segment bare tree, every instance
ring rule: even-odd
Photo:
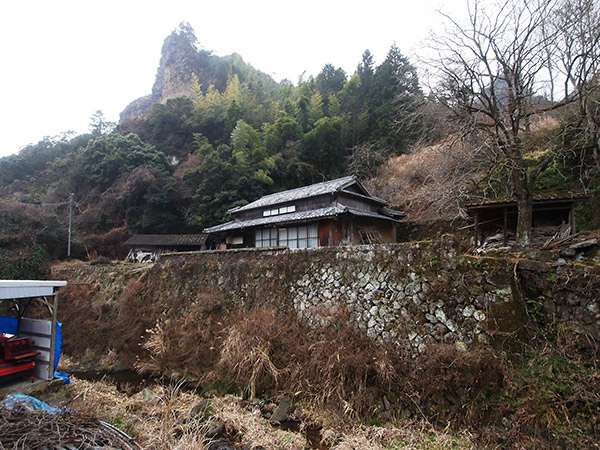
[[[596,168],[600,170],[600,94],[599,90],[600,74],[600,11],[596,0],[564,0],[551,25],[552,32],[557,35],[556,43],[556,50],[561,62],[559,67],[561,76],[565,84],[565,91],[577,92],[577,104],[578,108],[576,119],[572,125],[573,130],[578,134],[581,150],[584,154],[588,150],[592,151],[595,162]]]
[[[429,63],[438,82],[433,94],[449,111],[448,117],[462,136],[476,136],[488,153],[496,166],[500,164],[518,204],[517,243],[522,246],[529,246],[535,181],[541,172],[548,167],[560,149],[560,142],[552,142],[554,135],[550,134],[547,142],[538,147],[539,154],[536,159],[527,158],[527,152],[531,150],[527,143],[532,121],[551,111],[560,109],[580,98],[582,90],[590,75],[586,70],[578,70],[595,53],[589,49],[572,60],[570,65],[560,52],[557,42],[577,25],[574,20],[563,20],[560,27],[554,24],[565,1],[555,0],[514,0],[488,1],[476,0],[469,3],[468,20],[463,25],[448,15],[444,15],[446,28],[440,32],[431,36],[431,46],[436,54]],[[558,101],[550,98],[559,82],[564,88]],[[570,3],[584,0],[565,0]],[[592,45],[592,49],[597,49],[597,43]]]
[[[392,154],[392,150],[388,147],[384,145],[376,143],[372,144],[365,143],[353,146],[351,155],[347,157],[348,170],[357,176],[361,179],[374,178],[378,169],[388,160]]]

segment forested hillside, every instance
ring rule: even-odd
[[[403,153],[418,136],[418,128],[396,125],[396,117],[422,100],[416,70],[394,45],[383,62],[377,68],[369,51],[365,51],[355,73],[350,75],[327,63],[318,75],[302,81],[296,86],[286,81],[278,83],[248,65],[237,55],[221,58],[196,49],[196,38],[189,26],[183,25],[165,40],[161,65],[174,54],[181,78],[176,84],[172,78],[153,91],[189,90],[189,95],[167,99],[134,117],[125,114],[119,125],[107,123],[100,111],[91,118],[89,134],[48,138],[0,161],[0,180],[3,192],[3,252],[31,252],[36,249],[52,258],[65,257],[67,203],[70,193],[74,193],[74,214],[75,252],[79,257],[93,251],[113,257],[118,256],[114,246],[131,233],[174,233],[197,232],[224,219],[227,209],[253,200],[264,194],[324,180],[354,172],[369,176],[390,155]],[[34,219],[45,222],[57,237],[52,244],[36,225]]]
[[[543,22],[557,45],[525,38],[512,28],[496,30],[490,14],[475,10],[469,23],[431,41],[439,56],[419,63],[430,70],[427,84],[419,80],[415,61],[410,61],[394,44],[378,66],[367,49],[352,74],[326,63],[320,73],[294,83],[285,80],[279,83],[244,62],[239,54],[221,58],[199,48],[193,29],[184,23],[166,39],[153,93],[128,105],[119,124],[108,123],[99,110],[90,120],[90,133],[48,138],[0,160],[0,247],[1,277],[41,277],[45,260],[66,257],[69,196],[73,193],[73,257],[122,256],[122,242],[133,233],[193,233],[224,220],[228,209],[254,200],[262,195],[354,173],[394,207],[408,210],[410,221],[459,218],[464,201],[513,197],[525,206],[539,192],[569,193],[586,192],[596,202],[599,169],[598,46],[598,13],[593,2],[566,0],[560,4],[580,6],[558,10],[536,9],[529,16],[539,21],[526,25],[537,31]],[[550,56],[566,63],[571,70],[551,79],[558,92],[559,81],[567,79],[568,90],[562,94],[539,88],[537,82]],[[501,36],[503,44],[495,50],[473,55],[473,48],[483,47]],[[583,225],[597,226],[598,215],[588,207],[582,214]],[[502,52],[520,45],[522,53]],[[519,59],[519,55],[542,55],[538,58]],[[482,42],[468,42],[469,36],[476,36]],[[569,52],[559,52],[568,43]],[[583,10],[587,20],[581,27]],[[479,34],[468,34],[479,27]]]

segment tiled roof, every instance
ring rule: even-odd
[[[205,229],[204,233],[212,233],[243,229],[248,228],[288,223],[303,222],[310,220],[333,217],[348,213],[358,216],[362,216],[394,221],[391,217],[370,211],[362,210],[341,205],[337,204],[329,207],[274,216],[247,220],[234,220],[229,222]]]
[[[367,195],[368,193],[354,175],[341,178],[315,184],[290,190],[280,192],[264,196],[257,200],[241,207],[231,209],[229,212],[233,213],[257,208],[294,201],[300,199],[307,198],[339,191],[357,182],[361,188]]]
[[[181,246],[200,246],[204,244],[207,236],[204,234],[136,234],[126,241],[124,244],[130,246],[170,246],[174,247]]]

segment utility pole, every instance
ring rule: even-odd
[[[71,254],[71,242],[72,222],[72,206],[73,198],[74,194],[72,192],[69,197],[69,215],[68,236],[68,250],[67,259],[70,260]]]

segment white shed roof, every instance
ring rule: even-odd
[[[40,297],[53,295],[55,288],[62,287],[67,285],[67,281],[26,280],[0,280],[0,300],[21,298]]]

